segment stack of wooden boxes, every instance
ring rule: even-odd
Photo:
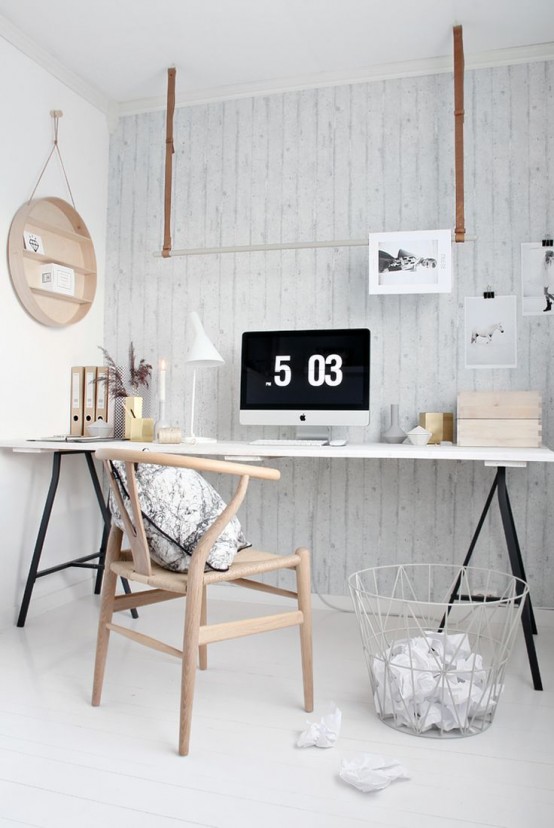
[[[501,447],[540,447],[542,442],[541,409],[541,398],[539,392],[529,391],[484,392],[478,391],[467,391],[458,393],[457,426],[457,442],[459,446],[486,447],[496,446]]]

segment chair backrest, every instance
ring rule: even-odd
[[[135,471],[135,464],[144,464],[192,469],[199,472],[214,472],[234,475],[240,477],[233,496],[229,503],[204,533],[196,545],[189,570],[190,574],[203,573],[208,554],[225,527],[237,512],[244,498],[251,477],[266,480],[279,480],[280,472],[276,469],[211,459],[159,452],[145,452],[134,449],[114,449],[106,448],[96,450],[95,456],[104,462],[112,490],[122,518],[132,555],[135,570],[138,574],[150,576],[152,572],[149,550],[138,493]],[[123,498],[112,461],[124,462],[128,497],[128,508]]]
[[[111,460],[105,460],[104,465],[107,472],[114,497],[117,504],[129,543],[133,559],[135,571],[140,574],[147,576],[152,574],[150,555],[138,494],[134,462],[124,462],[129,511],[123,498],[118,475]]]

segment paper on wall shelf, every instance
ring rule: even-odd
[[[72,268],[53,263],[45,263],[41,269],[41,278],[40,287],[45,290],[64,295],[71,296],[75,296],[75,274]]]
[[[44,249],[42,239],[42,237],[36,234],[32,233],[28,231],[24,231],[24,245],[25,249],[33,252],[40,255],[44,255]]]

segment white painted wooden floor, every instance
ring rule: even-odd
[[[292,629],[212,646],[209,671],[199,674],[190,757],[177,756],[178,662],[113,635],[102,706],[94,709],[89,704],[98,598],[88,597],[29,620],[25,629],[9,628],[0,635],[0,826],[163,828],[180,825],[255,828],[347,828],[351,826],[430,828],[481,826],[550,828],[554,823],[554,613],[540,612],[537,645],[546,690],[540,694],[532,689],[521,633],[496,718],[487,732],[463,739],[433,740],[397,733],[375,717],[355,617],[322,608],[314,611],[316,714],[334,700],[343,712],[342,732],[336,747],[326,750],[294,747],[307,718],[302,708],[297,631]],[[337,777],[341,759],[367,750],[398,758],[412,776],[376,794],[362,794]],[[137,625],[155,633],[165,628],[169,639],[178,645],[182,621],[178,603],[142,609]],[[212,600],[210,617],[235,614],[235,601]]]

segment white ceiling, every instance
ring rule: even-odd
[[[105,110],[116,102],[123,113],[165,106],[167,67],[177,68],[177,101],[182,103],[384,77],[450,70],[452,63],[452,26],[462,24],[466,67],[554,58],[554,5],[552,0],[91,0],[0,0],[0,34]]]

